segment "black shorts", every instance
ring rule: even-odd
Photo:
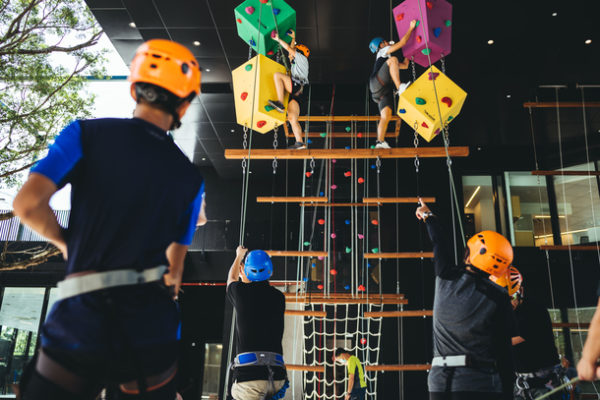
[[[388,64],[384,62],[375,75],[372,75],[369,81],[369,85],[373,101],[378,105],[380,113],[385,107],[389,107],[393,109],[393,84],[390,73]]]
[[[292,80],[292,92],[291,92],[289,97],[289,101],[294,100],[298,102],[299,106],[303,104],[304,96],[304,85],[299,84],[296,82]]]

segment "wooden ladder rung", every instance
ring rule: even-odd
[[[531,172],[532,175],[547,176],[600,176],[600,171],[560,171],[540,170],[532,171]]]
[[[304,115],[299,117],[299,121],[322,122],[366,122],[370,121],[375,122],[380,120],[380,116],[376,115],[368,116],[354,116],[356,115],[348,116],[312,116]],[[391,121],[400,121],[400,117],[396,116],[392,116]]]
[[[327,203],[329,198],[322,196],[262,196],[257,196],[256,203]]]
[[[401,364],[399,365],[368,365],[364,368],[368,371],[426,371],[431,369],[431,364]]]
[[[285,310],[285,315],[293,316],[322,317],[326,317],[327,315],[326,311],[319,311],[299,310]]]
[[[574,245],[570,246],[566,245],[545,245],[538,247],[542,250],[550,250],[563,251],[567,250],[576,251],[596,251],[599,249],[598,245]]]
[[[367,207],[372,205],[361,203],[311,203],[309,204],[304,204],[305,206],[324,207]]]
[[[524,108],[556,108],[558,103],[554,102],[526,102],[522,104]],[[584,103],[580,102],[559,102],[558,105],[559,108],[582,108]],[[585,105],[586,108],[596,108],[600,107],[600,102],[586,102]]]
[[[558,323],[554,323],[553,321],[552,326],[554,328],[574,328],[589,329],[590,323],[563,323],[564,322]]]
[[[244,158],[270,160],[275,158],[282,159],[352,159],[387,158],[412,158],[416,155],[423,158],[446,157],[446,151],[444,147],[401,147],[403,148],[381,149],[306,149],[301,150],[285,149],[252,149],[250,152],[245,149],[225,149],[225,159],[242,159]],[[448,147],[448,152],[451,157],[465,157],[469,155],[469,148],[465,146]]]
[[[408,259],[429,258],[434,258],[433,252],[400,252],[398,253],[365,253],[364,256],[365,259]]]
[[[408,300],[403,298],[336,298],[314,297],[307,296],[303,297],[286,297],[285,301],[288,303],[307,304],[386,304],[395,305],[408,304]]]
[[[272,257],[327,257],[328,253],[324,251],[293,251],[271,250],[266,250],[264,251]]]
[[[386,311],[368,312],[364,312],[363,316],[367,318],[390,317],[426,317],[433,316],[433,310],[407,310],[403,311]]]
[[[370,204],[398,203],[411,203],[417,204],[420,198],[417,197],[376,197],[372,198],[362,198],[363,203]],[[435,197],[421,197],[422,200],[427,203],[435,203],[436,199]]]
[[[332,293],[328,294],[318,293],[307,292],[303,293],[284,293],[284,297],[298,297],[321,298],[350,299],[378,299],[382,298],[387,299],[404,299],[404,294],[386,293],[381,294],[377,293],[374,294],[372,293],[368,295],[364,294],[338,293]]]
[[[286,369],[289,371],[300,371],[315,372],[319,372],[324,373],[325,369],[324,366],[311,366],[307,365],[291,364],[286,364]]]

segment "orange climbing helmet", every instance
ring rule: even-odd
[[[154,39],[146,42],[139,47],[131,63],[129,81],[136,83],[149,83],[165,89],[181,99],[192,98],[200,93],[200,86],[201,74],[198,63],[189,49],[178,43],[169,40],[159,39]],[[135,99],[135,92],[131,91]]]
[[[490,279],[498,285],[507,289],[508,293],[511,297],[520,290],[523,282],[523,278],[521,274],[512,264],[507,270],[504,275],[499,277],[490,274]]]
[[[507,239],[499,233],[492,231],[482,231],[469,239],[467,243],[468,251],[466,262],[471,265],[489,274],[497,277],[501,277],[505,274],[513,259],[513,250],[511,245]]]
[[[306,45],[300,44],[299,44],[295,46],[296,50],[301,52],[305,55],[304,56],[308,58],[310,54],[310,50],[309,49]]]

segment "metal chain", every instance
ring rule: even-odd
[[[245,126],[243,128],[243,149],[247,149],[248,143],[248,128],[249,127]],[[241,167],[242,165],[243,174],[245,174],[246,173],[247,161],[245,156],[242,160]]]
[[[276,150],[278,146],[278,126],[275,126],[273,130],[274,130],[273,148]]]
[[[381,173],[380,172],[382,163],[381,162],[381,158],[378,156],[376,160],[376,163],[375,166],[376,164],[377,174]]]
[[[249,47],[248,59],[249,61],[252,57],[252,48],[250,45]]]
[[[420,161],[419,159],[417,149],[418,151],[419,140],[417,130],[417,126],[418,128],[417,122],[415,122],[414,127],[414,138],[413,142],[415,149],[415,155],[414,164],[416,172],[417,174],[419,171]]]
[[[445,74],[446,72],[445,57],[443,53],[442,52],[440,60],[442,72]]]
[[[411,66],[413,82],[416,81],[416,73],[414,57],[415,56],[411,57]]]
[[[314,157],[311,157],[310,164],[309,163],[311,170],[311,175],[314,174],[315,165],[315,161]]]

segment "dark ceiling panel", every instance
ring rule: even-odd
[[[154,6],[153,3],[147,0],[122,0],[138,28],[163,28],[164,26],[158,12]]]
[[[129,66],[132,61],[136,51],[139,46],[144,43],[142,39],[136,40],[132,40],[116,39],[112,41],[118,51],[124,62]]]
[[[108,9],[115,8],[126,8],[123,4],[122,0],[86,0],[87,5],[91,9],[100,9],[104,8]]]
[[[159,12],[165,25],[170,28],[211,27],[215,27],[210,17],[207,6],[205,1],[199,0],[152,0]]]
[[[219,58],[214,58],[200,59],[198,60],[201,67],[204,71],[202,75],[202,83],[212,83],[231,82],[231,74],[226,59],[223,57]],[[210,71],[206,70],[210,69]]]
[[[153,39],[170,39],[169,33],[166,29],[162,28],[155,28],[149,29],[143,28],[145,29],[139,29],[139,31],[145,41]]]
[[[93,10],[94,15],[104,30],[111,40],[121,39],[130,40],[142,40],[142,37],[137,29],[130,27],[129,25],[132,21],[127,10],[123,9],[122,10],[114,9],[110,10],[104,9],[99,10]]]
[[[197,58],[223,57],[224,54],[216,33],[214,29],[196,28],[183,29],[173,28],[169,27],[169,32],[173,40],[178,42],[188,47]],[[199,41],[201,46],[195,46],[193,41]]]

